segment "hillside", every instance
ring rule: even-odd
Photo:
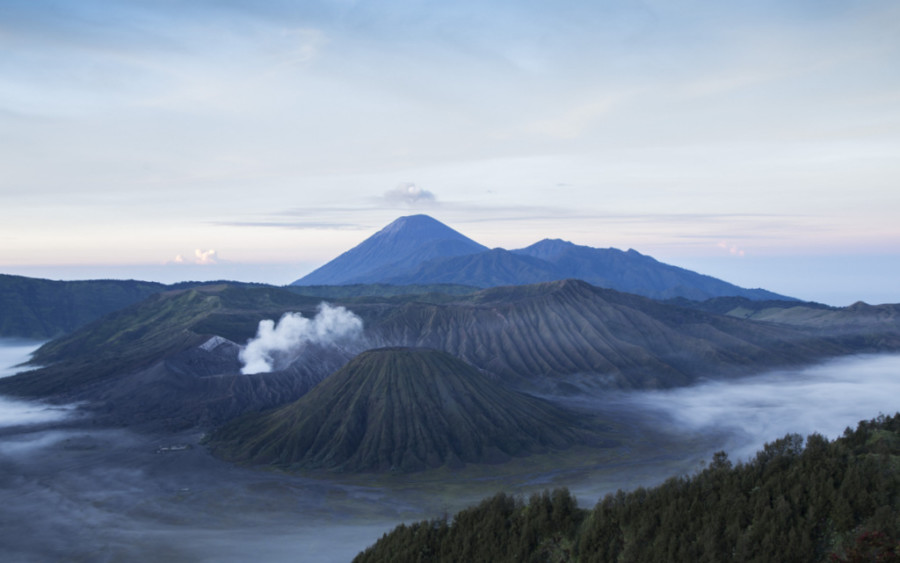
[[[38,339],[46,339],[68,333],[111,312],[135,303],[166,289],[166,285],[150,282],[123,280],[57,281],[0,274],[0,337],[14,337]]]
[[[116,423],[164,421],[174,424],[216,424],[246,411],[267,408],[295,400],[365,349],[401,346],[441,350],[468,363],[508,388],[548,394],[602,393],[606,389],[646,389],[682,386],[710,377],[728,377],[757,373],[774,367],[797,366],[844,354],[900,350],[900,332],[892,321],[857,334],[852,327],[837,336],[810,328],[735,318],[672,305],[571,280],[525,286],[499,287],[464,295],[418,294],[370,297],[358,296],[330,302],[347,308],[362,319],[364,332],[349,345],[309,351],[306,363],[280,366],[278,372],[247,377],[241,374],[236,350],[256,334],[261,320],[278,320],[284,313],[297,312],[311,319],[322,300],[275,287],[209,286],[163,292],[137,304],[112,313],[40,348],[32,359],[37,369],[0,380],[0,394],[80,402],[99,408]],[[200,352],[214,337],[232,343],[213,355]],[[302,381],[291,380],[288,370],[295,370]]]
[[[673,304],[738,318],[804,328],[816,334],[833,338],[841,338],[852,341],[857,345],[878,345],[882,343],[900,340],[900,304],[869,305],[860,301],[848,307],[833,307],[817,303],[774,301],[755,301],[738,297],[712,299],[702,302],[693,302],[681,299],[669,301]]]
[[[343,348],[311,345],[302,350],[301,358],[285,368],[266,373],[241,374],[237,344],[214,337],[200,346],[192,347],[142,369],[121,374],[101,385],[73,393],[70,399],[86,401],[96,420],[115,425],[141,425],[147,428],[173,430],[196,427],[211,428],[249,412],[257,412],[289,403],[303,396],[329,375],[352,359],[353,353]]]
[[[313,311],[320,300],[296,295],[277,288],[258,288],[218,285],[158,293],[139,303],[114,312],[77,330],[69,335],[49,342],[36,351],[31,364],[44,367],[0,380],[0,393],[33,397],[66,396],[110,379],[147,368],[160,361],[203,343],[213,336],[220,336],[236,342],[244,342],[255,334],[259,321],[266,318],[277,318],[284,310]]]
[[[0,337],[27,338],[41,340],[59,337],[75,330],[110,313],[140,302],[158,293],[227,285],[247,287],[264,287],[264,284],[218,281],[196,282],[182,282],[168,285],[152,282],[129,280],[93,280],[59,281],[0,274]]]
[[[746,321],[668,305],[641,297],[598,288],[576,279],[535,285],[487,289],[450,303],[413,302],[379,310],[377,317],[363,307],[355,309],[367,322],[373,343],[442,349],[513,384],[531,387],[549,384],[552,391],[605,387],[632,388],[654,388],[684,385],[703,377],[748,373],[779,365],[797,365],[851,350],[840,342],[810,335],[795,328]]]
[[[425,349],[385,348],[364,352],[295,403],[271,412],[243,417],[214,432],[209,441],[213,452],[229,460],[302,469],[342,471],[413,471],[444,466],[456,467],[469,463],[496,463],[518,456],[564,448],[589,439],[578,418],[544,401],[506,389],[463,362],[443,352]]]
[[[591,510],[578,509],[575,498],[565,489],[532,496],[527,502],[501,493],[447,519],[400,525],[354,559],[354,563],[433,561],[491,561],[500,562],[547,561],[570,562],[643,561],[695,562],[700,561],[829,561],[833,562],[896,561],[900,558],[900,414],[860,423],[855,431],[848,428],[843,437],[830,442],[821,436],[788,435],[767,445],[750,462],[733,465],[723,452],[716,453],[708,468],[690,477],[673,477],[658,487],[608,495]]]

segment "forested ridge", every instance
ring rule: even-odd
[[[900,562],[900,413],[863,422],[832,442],[815,433],[805,439],[794,433],[767,444],[749,461],[733,464],[724,452],[717,452],[706,468],[691,477],[674,477],[657,487],[607,495],[591,510],[578,508],[574,498],[565,488],[533,495],[526,501],[502,492],[452,517],[399,526],[355,558],[356,563],[421,561],[516,562],[530,561],[577,562],[632,561],[813,561]]]

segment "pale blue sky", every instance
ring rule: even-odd
[[[398,216],[424,211],[488,246],[521,247],[550,236],[599,247],[629,248],[732,281],[832,303],[900,301],[900,142],[900,4],[894,1],[406,2],[324,2],[27,0],[0,3],[0,272],[58,278],[127,277],[162,280],[231,278],[285,284],[364,239]]]

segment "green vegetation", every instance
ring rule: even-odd
[[[166,289],[163,284],[130,280],[56,281],[0,274],[0,337],[16,337],[38,339],[46,339],[70,332],[104,315],[137,302]]]
[[[0,337],[11,337],[35,339],[48,339],[67,334],[110,313],[142,301],[153,295],[164,292],[224,285],[251,287],[267,287],[262,284],[217,281],[209,282],[185,282],[169,285],[159,283],[131,280],[104,280],[58,281],[0,274]]]
[[[240,418],[213,433],[209,441],[214,453],[231,460],[295,469],[345,471],[413,471],[443,466],[458,467],[468,463],[497,463],[516,457],[589,442],[592,436],[578,417],[543,400],[506,389],[460,360],[437,350],[389,348],[365,351],[295,403],[273,411]]]
[[[658,487],[608,495],[591,510],[577,509],[573,498],[565,488],[532,496],[528,503],[502,493],[456,515],[450,522],[446,518],[400,526],[355,558],[356,563],[424,561],[574,561],[583,562],[630,561],[897,561],[900,556],[900,413],[863,422],[832,442],[815,433],[805,440],[795,433],[768,444],[750,461],[733,465],[724,452],[717,453],[707,468],[691,477],[673,477]]]
[[[496,562],[567,561],[572,559],[577,532],[585,517],[585,511],[578,509],[575,500],[567,489],[556,489],[551,493],[533,494],[527,504],[515,497],[501,493],[481,502],[477,507],[462,511],[455,515],[451,524],[444,519],[400,526],[354,559],[355,563],[452,561],[465,562]]]

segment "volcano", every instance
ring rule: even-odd
[[[486,251],[487,248],[427,215],[412,215],[397,219],[355,247],[302,278],[291,285],[344,285],[360,283],[378,283],[433,259],[454,257]]]
[[[210,443],[215,454],[235,461],[273,465],[294,469],[373,472],[421,470],[443,466],[458,467],[468,463],[499,463],[515,457],[561,449],[577,444],[590,442],[590,434],[580,417],[540,399],[503,387],[463,361],[441,351],[418,348],[382,348],[364,352],[329,377],[308,394],[288,406],[265,413],[246,416],[222,427],[211,436]]]

